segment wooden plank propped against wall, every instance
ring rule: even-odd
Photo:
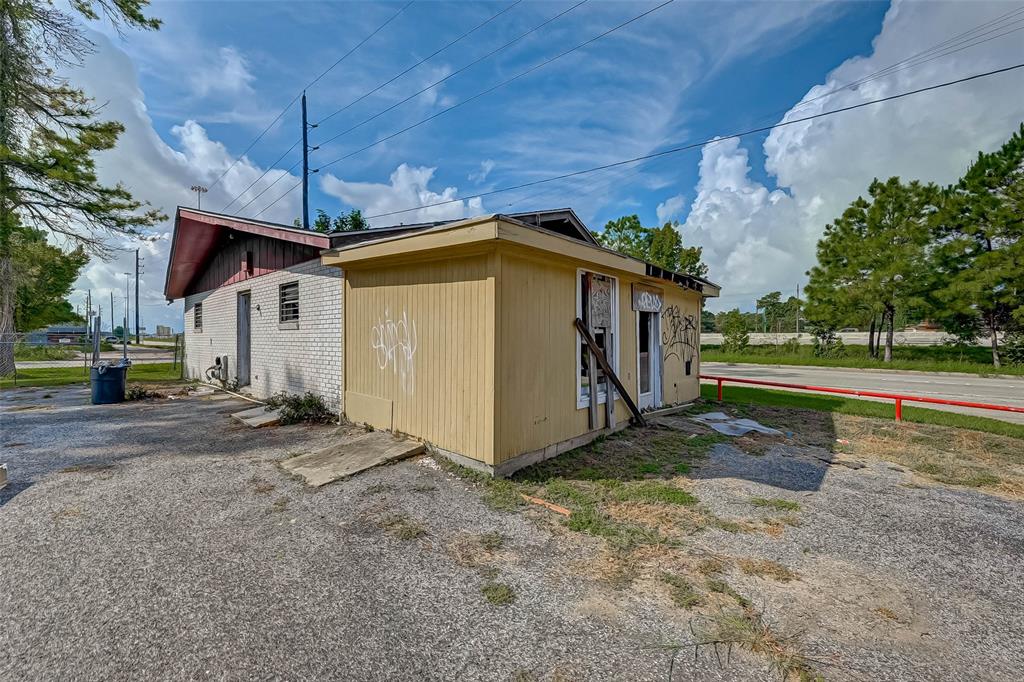
[[[598,428],[597,420],[598,398],[597,367],[593,352],[588,353],[588,367],[587,371],[589,400],[588,413],[588,429],[593,430]],[[584,278],[582,306],[586,314],[588,320],[593,320],[593,310],[591,306],[591,295],[593,288],[593,273],[587,272]]]
[[[611,367],[600,348],[582,320],[578,318],[575,321],[575,325],[590,350],[589,356],[596,358],[607,378],[611,381],[633,415],[633,423],[644,427],[646,423],[640,411]],[[591,406],[595,404],[596,393],[592,392]],[[609,388],[608,400],[615,399]]]

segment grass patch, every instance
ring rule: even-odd
[[[799,577],[796,573],[779,563],[771,560],[742,558],[736,561],[737,567],[745,574],[765,578],[770,578],[779,582],[787,583]]]
[[[697,498],[688,492],[672,485],[654,481],[630,485],[616,486],[611,493],[612,497],[618,501],[631,501],[692,506],[698,502]]]
[[[679,607],[689,609],[703,604],[703,599],[701,595],[689,581],[679,575],[667,572],[663,572],[660,576],[661,581],[668,585],[670,589],[669,594],[674,604]]]
[[[18,369],[16,376],[0,378],[0,388],[67,385],[89,382],[89,372],[87,368],[76,366],[72,367],[40,368],[38,367]],[[128,371],[127,378],[134,382],[175,382],[180,380],[181,366],[176,367],[171,363],[145,363],[133,365]]]
[[[495,605],[505,605],[510,604],[515,601],[516,595],[514,589],[508,584],[493,581],[489,581],[481,587],[481,592],[488,602]]]
[[[1006,366],[995,369],[992,363],[991,349],[985,347],[925,346],[894,346],[893,351],[893,361],[889,363],[867,356],[867,346],[853,345],[845,346],[843,358],[822,358],[814,356],[812,345],[801,345],[790,352],[784,351],[781,346],[769,345],[748,346],[742,353],[724,353],[719,345],[701,345],[701,359],[708,362],[747,363],[857,368],[862,369],[869,368],[939,372],[953,372],[986,375],[1002,374],[1009,375],[1024,375],[1024,366]]]
[[[759,405],[803,409],[856,416],[893,420],[895,407],[892,403],[875,402],[842,396],[815,395],[726,384],[723,389],[723,403]],[[903,408],[903,420],[907,422],[934,425],[985,432],[1024,440],[1024,425],[983,417],[909,406],[905,404]],[[715,400],[717,388],[715,384],[701,384],[701,396],[710,403]]]
[[[380,520],[379,525],[387,532],[398,539],[406,541],[416,539],[426,535],[426,529],[422,524],[404,514],[396,513],[387,516]]]
[[[424,493],[432,492],[437,490],[437,488],[434,484],[425,482],[419,482],[421,483],[416,483],[410,486],[409,490],[413,492]]]
[[[16,361],[36,361],[59,360],[69,360],[76,358],[76,350],[74,349],[62,346],[51,346],[47,345],[39,346],[17,343],[14,348],[14,356]]]
[[[694,424],[693,431],[687,432],[664,428],[629,429],[613,434],[572,451],[521,470],[514,475],[514,480],[525,483],[543,483],[558,478],[583,481],[670,478],[689,472],[696,462],[705,457],[714,444],[724,441],[726,437]]]
[[[722,573],[726,567],[725,563],[722,559],[715,557],[708,557],[700,561],[697,566],[697,569],[701,574],[710,576]]]
[[[750,500],[751,504],[756,507],[767,508],[779,511],[799,511],[801,507],[797,502],[786,500],[779,498],[769,498],[755,497]]]
[[[720,579],[711,579],[707,581],[706,586],[709,592],[723,594],[730,597],[735,600],[738,605],[744,608],[752,607],[752,602],[737,591],[725,581]]]
[[[495,551],[500,549],[504,546],[505,538],[500,532],[490,532],[480,536],[480,544],[486,551]]]
[[[803,682],[824,679],[812,670],[809,659],[799,651],[794,637],[780,637],[765,620],[762,614],[750,608],[739,610],[724,610],[718,613],[712,618],[710,628],[703,635],[704,640],[729,646],[738,646],[749,651],[766,656],[770,662],[771,670],[782,681],[797,680]]]

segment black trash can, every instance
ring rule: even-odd
[[[109,365],[99,364],[92,367],[90,372],[91,382],[91,392],[92,404],[108,404],[124,402],[125,396],[127,364]]]

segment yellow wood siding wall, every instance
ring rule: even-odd
[[[494,413],[494,255],[487,254],[399,265],[374,265],[372,269],[346,269],[345,332],[345,373],[346,411],[353,397],[351,419],[381,420],[380,399],[391,402],[392,428],[424,439],[435,445],[487,463],[493,463]]]
[[[667,283],[663,288],[665,294],[660,323],[661,335],[660,342],[664,369],[662,385],[662,402],[667,405],[694,400],[699,396],[700,295]],[[690,375],[685,374],[685,360],[688,356],[692,358]]]
[[[577,409],[576,382],[576,352],[577,334],[573,324],[576,314],[576,287],[577,267],[602,271],[583,262],[543,259],[535,256],[501,251],[498,302],[497,375],[498,395],[496,401],[497,427],[496,464],[588,432],[588,409]],[[621,332],[619,336],[619,377],[636,397],[636,345],[635,316],[631,309],[630,281],[614,272],[604,272],[618,277],[618,303]],[[616,400],[614,418],[616,423],[628,421],[629,413],[622,400]],[[601,403],[598,412],[598,426],[604,427],[604,407]]]

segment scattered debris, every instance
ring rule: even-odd
[[[0,490],[6,486],[8,480],[7,471],[7,464],[0,464]]]
[[[521,493],[521,497],[528,502],[537,505],[542,506],[550,510],[567,517],[571,516],[571,511],[566,508],[539,498],[528,495],[524,493]]]
[[[751,419],[743,418],[733,418],[722,412],[713,412],[695,416],[693,420],[708,426],[722,434],[730,436],[743,436],[752,431],[766,435],[781,436],[782,432],[776,429],[766,427]]]
[[[425,456],[417,459],[415,461],[416,464],[433,470],[441,470],[441,467],[436,460],[429,456]]]

